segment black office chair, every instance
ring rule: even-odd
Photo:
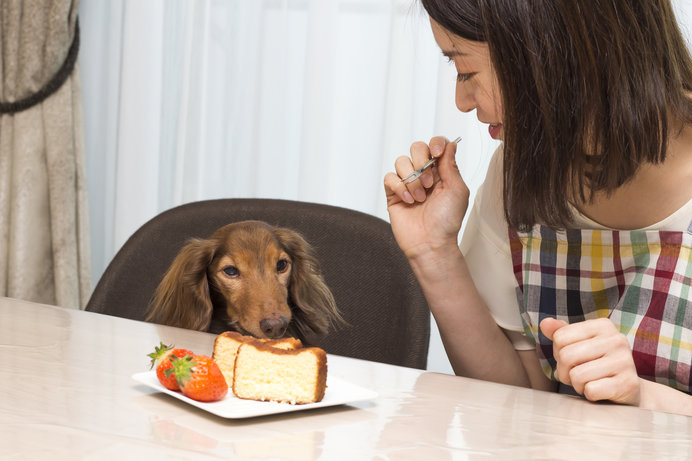
[[[228,223],[252,219],[296,230],[314,247],[325,279],[348,326],[333,329],[319,345],[329,353],[421,369],[426,368],[430,331],[430,315],[426,301],[406,259],[396,243],[389,224],[373,216],[344,208],[320,204],[275,199],[221,199],[189,203],[163,212],[146,223],[129,238],[106,269],[86,306],[85,310],[143,321],[154,292],[173,259],[190,238],[208,238],[217,229]]]

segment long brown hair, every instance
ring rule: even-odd
[[[668,0],[422,0],[423,5],[432,18],[451,33],[470,40],[488,43],[492,64],[497,74],[503,104],[504,154],[504,208],[509,226],[524,230],[537,222],[561,229],[571,224],[570,200],[584,203],[599,191],[611,192],[631,179],[643,163],[662,163],[666,157],[669,133],[692,121],[692,104],[685,92],[692,90],[692,61]]]

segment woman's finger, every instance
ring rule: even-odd
[[[578,366],[587,362],[595,361],[606,355],[613,342],[607,337],[594,337],[594,338],[560,347],[553,345],[553,351],[554,357],[562,369],[567,370],[571,370]],[[570,371],[570,380],[573,374]]]
[[[619,332],[612,322],[606,318],[598,318],[570,324],[559,328],[553,334],[552,341],[560,347],[570,344],[589,339],[599,335],[610,335],[619,334]]]
[[[621,375],[625,376],[630,375],[637,376],[634,364],[630,354],[614,353],[608,353],[595,359],[585,361],[582,363],[571,368],[569,375],[571,384],[578,393],[583,394],[588,383],[600,380],[606,378]]]
[[[599,349],[586,347],[581,347],[583,354],[576,354],[572,348],[576,345],[571,345],[561,349],[554,347],[553,352],[556,363],[555,377],[562,383],[572,386],[578,393],[582,394],[584,385],[589,381],[602,378],[610,375],[611,370],[603,369],[604,363],[604,353]]]
[[[429,145],[430,156],[436,158],[441,156],[445,149],[449,141],[446,137],[440,136],[435,137],[431,138]]]
[[[604,377],[600,379],[590,381],[585,384],[581,393],[587,400],[594,401],[607,400],[618,403],[639,406],[641,395],[641,379],[634,373],[632,374],[621,374]]]
[[[414,203],[415,201],[405,184],[401,181],[401,177],[391,171],[385,175],[384,180],[385,191],[387,199],[387,205],[390,206],[400,201],[410,204]]]
[[[395,162],[395,169],[400,178],[400,182],[417,168],[415,159],[410,159],[404,156],[398,157]],[[408,180],[403,181],[402,184],[416,201],[421,202],[425,201],[427,195],[426,191],[419,178],[409,182]]]
[[[410,148],[411,160],[415,169],[418,169],[424,166],[427,162],[431,160],[431,154],[428,145],[420,141],[412,143]],[[417,185],[423,188],[430,188],[433,184],[433,179],[432,172],[433,166],[425,170],[417,180],[411,182],[410,185],[414,186],[411,190],[412,194],[414,192]]]

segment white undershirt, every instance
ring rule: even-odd
[[[495,321],[505,332],[517,350],[535,349],[533,343],[525,337],[520,316],[516,292],[516,280],[514,274],[509,246],[507,225],[502,204],[502,145],[500,145],[490,161],[485,181],[479,189],[467,221],[460,245],[475,284]],[[692,199],[678,210],[663,220],[642,230],[667,230],[686,231],[692,218]],[[587,229],[608,229],[575,210],[575,226]]]

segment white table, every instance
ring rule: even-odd
[[[172,460],[236,459],[351,460],[569,459],[692,460],[692,418],[610,404],[596,404],[572,397],[330,355],[328,362],[331,375],[379,392],[377,399],[355,404],[240,420],[223,419],[135,382],[130,376],[148,369],[148,354],[159,341],[211,355],[214,335],[14,300],[0,297],[0,459],[7,460]]]

